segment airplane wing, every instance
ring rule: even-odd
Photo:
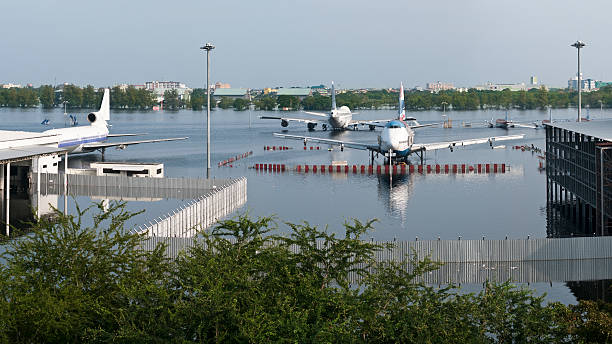
[[[516,126],[514,127],[528,128],[535,129],[540,128],[538,127],[540,126],[535,123],[522,123],[512,122],[512,125]]]
[[[377,127],[383,127],[391,120],[351,120],[351,121],[348,126],[353,125],[360,125],[364,126],[367,125]]]
[[[284,121],[288,122],[292,121],[294,122],[307,123],[320,123],[321,121],[317,119],[311,119],[291,118],[285,117],[267,116],[259,116],[260,119],[271,119]]]
[[[130,145],[145,143],[165,142],[168,141],[184,140],[189,137],[180,137],[178,138],[169,138],[159,139],[145,140],[133,141],[115,142],[93,143],[88,143],[83,145],[83,151],[93,151],[99,149],[103,149],[112,147],[116,147],[119,149],[123,149]]]
[[[305,113],[311,115],[323,117],[329,117],[329,115],[327,114],[315,112],[302,111]]]
[[[130,133],[126,134],[108,134],[107,137],[120,137],[135,136],[139,136],[146,135],[146,133]]]
[[[411,148],[412,151],[416,151],[423,150],[427,151],[448,148],[452,149],[455,147],[477,144],[489,143],[491,146],[495,142],[500,141],[520,139],[524,137],[524,135],[507,135],[505,136],[501,136],[480,138],[454,141],[431,143],[417,144],[415,143]]]
[[[304,136],[291,135],[275,133],[274,134],[276,137],[303,141],[305,145],[308,142],[314,142],[333,145],[350,148],[364,150],[371,150],[378,151],[379,146],[369,144],[353,142],[337,140],[312,137]]]

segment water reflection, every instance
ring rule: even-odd
[[[406,225],[407,221],[408,205],[411,196],[414,190],[414,174],[398,175],[394,175],[391,180],[388,175],[382,174],[377,176],[378,182],[378,197],[385,205],[387,212],[399,218],[402,225]]]

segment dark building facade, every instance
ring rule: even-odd
[[[590,122],[568,122],[550,123],[546,125],[546,160],[548,235],[554,237],[573,236],[612,235],[612,121],[594,121]]]

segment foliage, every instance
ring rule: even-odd
[[[227,109],[232,107],[233,106],[233,102],[232,98],[228,97],[221,97],[221,99],[218,104],[218,107],[222,109]]]
[[[299,98],[295,96],[282,95],[277,97],[277,102],[279,107],[282,108],[292,109],[296,110],[300,108],[299,107],[300,102]]]
[[[273,234],[276,226],[273,217],[252,219],[245,215],[221,222],[211,232],[201,232],[199,241],[173,261],[163,259],[164,245],[148,252],[139,248],[141,237],[126,231],[125,221],[131,217],[122,203],[115,203],[106,211],[101,204],[78,212],[77,216],[67,216],[56,210],[53,218],[35,224],[32,234],[11,242],[3,256],[5,263],[0,268],[0,339],[5,342],[276,342],[473,343],[549,343],[610,341],[610,307],[585,303],[572,309],[557,303],[546,304],[527,289],[518,289],[509,284],[486,284],[479,294],[462,294],[452,286],[438,287],[427,285],[419,278],[440,266],[428,259],[419,262],[412,256],[401,262],[375,262],[376,252],[392,247],[361,240],[372,228],[372,221],[346,223],[344,234],[340,236],[304,223],[288,225],[290,232],[282,236]],[[94,226],[86,228],[80,220],[93,217]]]
[[[234,110],[239,111],[243,111],[247,109],[248,109],[249,103],[249,101],[243,98],[236,98],[233,102],[232,107],[233,105]]]
[[[268,95],[266,95],[254,101],[256,107],[261,110],[269,111],[274,110],[277,104],[276,102],[276,98]]]
[[[190,97],[190,105],[193,111],[200,111],[207,106],[207,97],[205,89],[199,88],[195,88],[197,89],[194,89]],[[216,106],[216,102],[214,101],[214,97],[211,96],[211,108],[215,108]]]
[[[54,107],[54,105],[55,95],[53,87],[49,85],[44,85],[40,87],[39,92],[39,99],[42,106],[42,107],[46,109]]]
[[[164,108],[168,110],[178,110],[181,106],[181,101],[179,98],[178,92],[175,90],[166,90],[164,93],[164,98],[163,102],[164,104]]]

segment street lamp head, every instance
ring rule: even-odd
[[[209,42],[204,45],[205,46],[203,46],[199,48],[205,50],[209,51],[215,48],[216,47]]]
[[[571,46],[576,48],[579,49],[583,48],[586,44],[584,42],[580,41],[576,41],[576,42],[571,45]]]

